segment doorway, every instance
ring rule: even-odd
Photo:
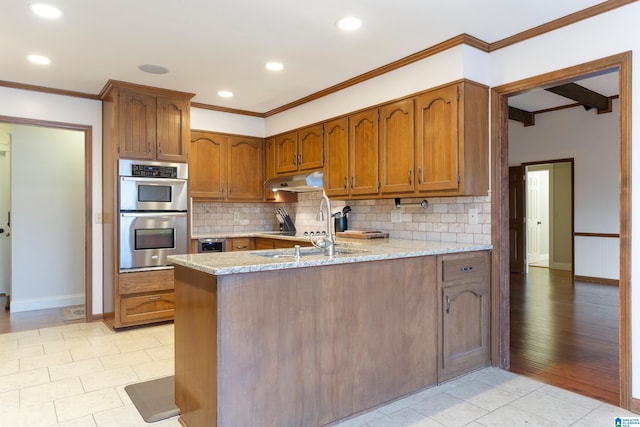
[[[493,88],[491,97],[492,125],[492,162],[494,166],[492,180],[492,240],[494,244],[494,255],[492,259],[492,290],[495,296],[493,303],[493,312],[494,338],[492,349],[495,363],[507,370],[510,365],[509,342],[510,325],[509,320],[509,239],[509,199],[500,195],[508,194],[509,171],[508,158],[509,146],[508,123],[508,98],[528,90],[573,81],[581,77],[614,70],[618,71],[620,94],[619,102],[620,114],[620,197],[619,224],[620,234],[619,325],[619,359],[620,363],[619,376],[620,382],[619,405],[624,408],[631,408],[631,402],[630,291],[630,108],[630,85],[631,81],[630,62],[631,53],[625,53],[513,83]]]
[[[11,155],[11,172],[9,181],[5,176],[0,184],[10,188],[11,230],[0,237],[9,243],[10,263],[2,259],[3,285],[11,299],[9,309],[13,313],[84,304],[85,322],[93,318],[91,303],[92,299],[91,200],[91,128],[85,126],[37,121],[7,117],[0,117],[4,132],[9,129],[9,151]],[[10,283],[6,284],[7,275]]]

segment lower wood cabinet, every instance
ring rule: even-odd
[[[243,237],[241,238],[230,238],[226,239],[226,251],[237,251],[254,250],[254,238],[248,237]]]
[[[114,304],[115,310],[113,322],[113,327],[118,328],[145,324],[163,321],[172,320],[174,315],[174,286],[173,269],[167,269],[142,272],[122,273],[118,275],[118,290]]]
[[[490,361],[489,322],[490,296],[489,271],[489,251],[456,254],[438,256],[438,284],[440,299],[440,309],[438,351],[439,355],[438,374],[438,382],[442,382],[478,368],[488,365]]]

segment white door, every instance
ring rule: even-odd
[[[549,250],[549,170],[531,170],[527,169],[527,176],[527,255],[529,264],[538,264],[544,266],[548,266]]]
[[[9,216],[10,208],[10,172],[11,158],[9,125],[0,124],[0,294],[4,294],[9,295],[11,287],[10,279],[11,275],[11,248]]]
[[[12,125],[11,137],[11,312],[24,311],[84,304],[85,282],[85,210],[86,202],[84,184],[84,132],[22,125]]]

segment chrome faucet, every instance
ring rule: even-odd
[[[323,206],[326,205],[327,213],[326,221],[327,227],[326,237],[314,244],[319,248],[323,248],[325,256],[333,257],[335,253],[335,243],[332,231],[331,224],[332,223],[331,216],[332,218],[330,201],[327,195],[323,193],[319,208],[317,219],[319,221],[325,220],[323,213]]]

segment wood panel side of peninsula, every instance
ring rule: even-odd
[[[363,262],[216,276],[177,265],[175,269],[176,402],[181,411],[180,422],[187,427],[216,426],[322,426],[374,407],[434,384],[437,380],[437,303],[436,256],[426,256],[371,262]]]

